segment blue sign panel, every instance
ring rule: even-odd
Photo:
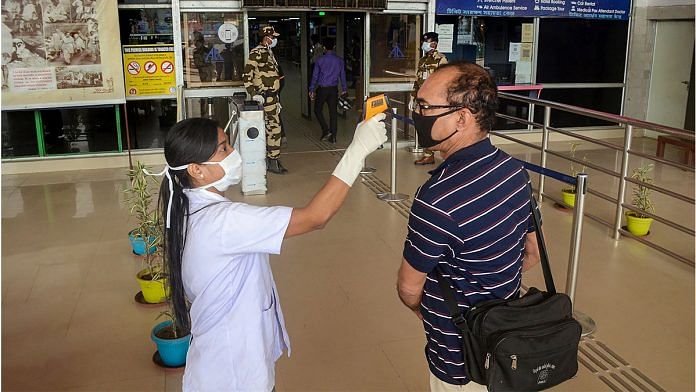
[[[596,19],[628,20],[630,7],[630,0],[437,0],[436,14],[441,15],[493,16],[510,17],[562,17]]]

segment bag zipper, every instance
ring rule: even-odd
[[[497,342],[496,343],[492,350],[487,353],[485,362],[484,367],[487,371],[490,367],[490,363],[492,358],[494,361],[494,353],[499,345],[511,335],[521,332],[519,331],[510,331],[501,334],[496,337]],[[541,332],[545,332],[553,327],[558,327],[573,323],[576,320],[572,319],[560,324],[551,325]],[[516,371],[517,363],[517,355],[511,355],[512,363],[512,369]],[[539,334],[526,335],[522,335],[518,336],[523,338],[530,337],[536,337],[545,335],[545,333],[537,333]],[[556,351],[557,348],[552,349]],[[551,349],[544,351],[551,351]]]

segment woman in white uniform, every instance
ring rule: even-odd
[[[170,291],[179,326],[191,329],[192,339],[188,353],[183,385],[184,391],[272,391],[275,385],[275,362],[286,349],[290,355],[290,347],[276,288],[269,263],[269,254],[279,254],[283,239],[322,228],[340,208],[362,167],[364,158],[387,140],[383,113],[357,125],[353,140],[329,180],[304,208],[275,207],[259,207],[231,201],[224,197],[224,191],[241,180],[241,156],[230,145],[224,132],[211,120],[199,118],[183,120],[171,128],[165,141],[166,175],[160,190],[160,203],[167,227],[164,244]]]

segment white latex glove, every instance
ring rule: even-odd
[[[387,140],[385,123],[383,121],[387,115],[380,113],[368,120],[359,123],[355,130],[354,137],[351,143],[345,151],[343,157],[334,170],[333,175],[344,182],[349,186],[353,184],[363,167],[364,159]]]
[[[262,105],[265,103],[265,100],[263,96],[261,95],[254,95],[251,99],[257,102]]]
[[[415,101],[413,96],[410,96],[409,105],[408,103],[408,108],[410,111],[414,111],[415,107]]]

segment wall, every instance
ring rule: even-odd
[[[624,100],[624,115],[630,117],[644,120],[646,117],[655,38],[656,20],[681,19],[694,19],[694,0],[637,0],[633,3],[631,42],[629,52],[626,85],[626,92]]]
[[[692,0],[643,0],[641,1],[636,1],[635,4],[642,3],[647,3],[648,7],[671,6],[690,5],[694,6],[694,1]],[[693,11],[692,13],[692,19],[693,17]]]

